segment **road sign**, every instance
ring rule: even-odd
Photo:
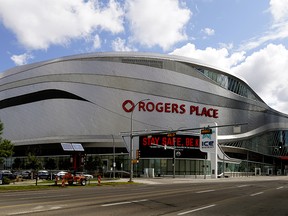
[[[172,137],[176,136],[176,133],[171,133],[167,134],[168,137]]]
[[[201,134],[212,134],[212,129],[208,128],[205,128],[201,130]]]

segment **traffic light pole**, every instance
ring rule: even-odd
[[[176,152],[175,143],[175,139],[173,136],[173,178],[175,178],[175,174],[176,164]]]

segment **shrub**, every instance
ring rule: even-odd
[[[8,177],[4,176],[2,182],[2,184],[10,184],[10,179]]]

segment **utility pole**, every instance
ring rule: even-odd
[[[113,145],[113,179],[115,179],[115,171],[116,167],[115,156],[115,143],[113,134],[112,133]]]

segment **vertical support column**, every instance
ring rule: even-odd
[[[77,153],[74,153],[73,156],[73,168],[75,172],[77,169]]]
[[[215,121],[214,123],[210,123],[200,124],[200,150],[203,152],[209,153],[209,154],[211,161],[211,178],[217,178],[218,174],[218,158],[217,153],[218,141],[217,137],[218,133],[217,123]]]

